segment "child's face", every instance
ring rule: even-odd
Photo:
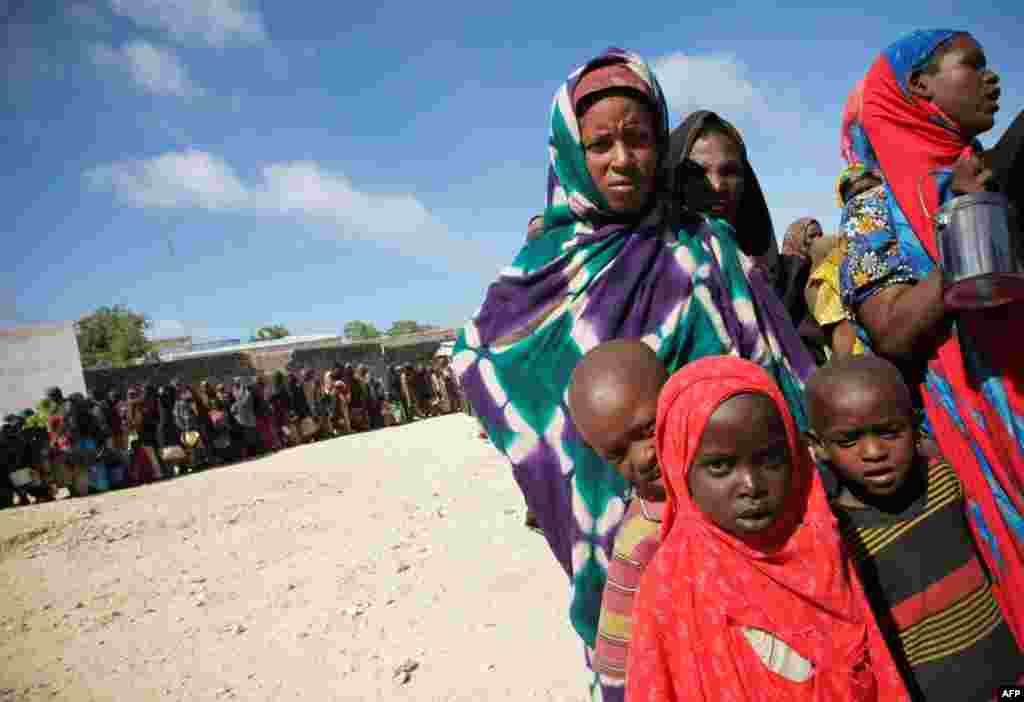
[[[792,467],[784,422],[772,400],[764,395],[746,394],[733,397],[722,403],[708,421],[688,476],[688,485],[691,496],[698,508],[718,526],[729,533],[740,536],[759,533],[771,527],[782,513],[790,486]]]
[[[657,403],[660,386],[649,383],[633,383],[622,387],[605,402],[590,407],[583,417],[574,416],[583,437],[599,456],[613,465],[630,484],[638,487],[647,485],[660,478],[655,447],[655,427],[657,415]],[[648,495],[654,499],[658,495]]]
[[[1000,94],[998,76],[987,68],[985,53],[973,38],[963,35],[954,38],[940,60],[937,73],[919,76],[930,95],[931,101],[973,137],[992,128]]]
[[[837,387],[822,404],[822,414],[814,440],[820,453],[838,471],[849,488],[859,493],[879,497],[892,496],[906,482],[916,454],[916,432],[906,395],[890,383],[869,383],[853,381]]]

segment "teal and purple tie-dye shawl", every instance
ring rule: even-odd
[[[571,98],[576,81],[590,67],[613,61],[625,62],[649,85],[660,109],[657,118],[663,153],[667,155],[668,119],[664,96],[650,68],[634,53],[611,50],[572,74],[557,95],[551,112],[549,185],[544,235],[528,243],[488,290],[482,306],[462,330],[452,361],[469,399],[493,443],[511,462],[514,474],[555,555],[571,579],[570,620],[589,647],[594,644],[612,539],[622,518],[628,496],[625,480],[581,441],[567,412],[566,391],[572,370],[582,355],[599,343],[616,338],[640,338],[651,346],[671,372],[697,357],[730,353],[756,361],[775,376],[802,426],[801,384],[813,365],[776,295],[736,245],[731,228],[723,220],[697,220],[688,230],[669,231],[659,202],[639,223],[615,222],[588,172]]]

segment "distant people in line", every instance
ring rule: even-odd
[[[52,500],[64,490],[75,497],[148,483],[222,464],[229,464],[302,444],[461,411],[467,406],[446,357],[438,357],[427,363],[393,365],[387,370],[388,382],[374,376],[366,365],[337,364],[319,375],[313,368],[274,373],[272,377],[236,378],[220,384],[208,378],[191,387],[178,379],[162,385],[147,383],[86,397],[77,393],[65,398],[60,388],[52,388],[36,408],[6,417],[0,437],[0,507]]]

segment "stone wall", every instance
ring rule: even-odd
[[[251,377],[258,374],[307,367],[323,371],[338,363],[366,364],[373,374],[384,379],[387,367],[393,364],[418,362],[431,359],[445,338],[436,338],[403,344],[357,343],[323,348],[280,351],[225,353],[122,368],[84,371],[87,388],[91,391],[104,392],[112,388],[122,388],[144,382],[163,384],[175,379],[192,384],[208,378],[212,382],[226,382],[235,377]]]
[[[165,384],[175,379],[191,384],[207,378],[220,382],[238,376],[253,376],[258,372],[250,354],[242,353],[227,353],[208,356],[119,368],[98,370],[92,369],[84,371],[86,384],[89,390],[103,392],[115,387],[122,389],[131,385],[142,383]]]

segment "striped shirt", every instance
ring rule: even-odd
[[[612,556],[608,569],[608,577],[602,598],[597,637],[592,665],[606,687],[623,689],[626,675],[626,665],[632,632],[633,604],[644,569],[652,559],[660,543],[661,517],[665,503],[654,503],[635,497],[630,503],[615,539]]]
[[[888,514],[872,508],[852,509],[836,505],[842,534],[851,551],[882,630],[916,700],[954,700],[965,702],[991,700],[999,686],[1016,682],[1024,672],[1024,658],[997,604],[990,576],[983,565],[969,531],[962,486],[953,469],[935,459],[927,467],[925,492],[900,514]]]

